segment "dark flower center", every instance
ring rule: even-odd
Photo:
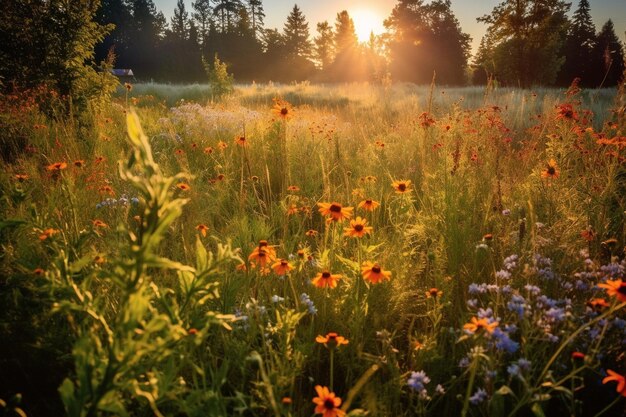
[[[365,201],[366,205],[372,205],[372,200],[367,200]]]
[[[626,295],[626,283],[622,283],[618,289],[617,290],[618,293],[624,295]]]
[[[340,213],[342,208],[340,205],[336,204],[331,204],[330,208],[328,209],[332,212],[336,213]]]
[[[547,168],[547,173],[550,175],[555,175],[556,171],[557,170],[553,167],[551,166]]]
[[[331,277],[331,276],[330,272],[323,272],[322,274],[322,278],[327,279]]]
[[[405,191],[406,189],[406,184],[402,183],[398,185],[398,189],[401,191]]]
[[[381,272],[381,268],[378,266],[376,265],[371,268],[371,271],[377,274],[379,274]]]
[[[354,230],[358,232],[359,232],[363,231],[364,227],[364,226],[360,224],[356,224],[355,226],[354,224]]]
[[[283,116],[288,114],[288,109],[285,107],[284,106],[281,110],[281,115],[283,115]]]
[[[324,407],[329,410],[331,410],[335,409],[335,404],[333,400],[329,398],[327,398],[324,402]]]

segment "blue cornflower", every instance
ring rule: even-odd
[[[487,393],[483,388],[479,388],[469,399],[470,402],[474,405],[480,404],[482,402],[487,399],[488,396]]]
[[[310,298],[308,294],[304,293],[303,292],[300,296],[300,300],[307,308],[308,312],[310,315],[314,315],[317,313],[317,309],[314,304],[312,300]]]
[[[423,370],[416,372],[412,372],[407,382],[407,385],[416,391],[421,392],[425,390],[425,385],[429,383],[430,379]]]

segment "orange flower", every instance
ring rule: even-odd
[[[188,184],[184,183],[179,183],[175,186],[179,189],[183,191],[187,191],[191,189],[191,188]]]
[[[342,278],[340,274],[331,274],[329,271],[325,270],[318,273],[312,280],[312,284],[319,288],[329,288],[333,289],[337,287],[337,281]]]
[[[622,302],[626,302],[626,282],[624,282],[620,279],[616,280],[607,280],[606,283],[602,283],[598,284],[598,287],[606,289],[609,296],[615,296],[618,300]]]
[[[108,228],[108,225],[104,222],[98,219],[96,219],[92,221],[93,226],[96,227]]]
[[[377,284],[382,282],[386,280],[390,280],[392,273],[388,271],[383,270],[378,263],[374,263],[370,261],[365,261],[362,265],[361,270],[362,276],[364,280],[373,284]]]
[[[200,224],[195,227],[196,231],[197,230],[201,233],[203,237],[206,237],[207,233],[207,231],[210,229],[204,224]]]
[[[212,154],[214,150],[213,149],[212,147],[205,147],[203,151],[206,154]]]
[[[245,136],[239,136],[235,138],[235,142],[238,146],[242,147],[246,147],[248,144],[247,140]]]
[[[291,204],[287,210],[287,215],[290,216],[298,214],[300,210],[296,204]]]
[[[65,162],[56,162],[54,163],[49,165],[45,168],[49,171],[55,171],[57,172],[67,168],[67,163]]]
[[[489,333],[492,333],[498,325],[500,323],[496,322],[489,323],[488,318],[480,318],[472,317],[471,321],[462,327],[472,333],[475,333],[480,330],[485,330]]]
[[[332,348],[339,347],[342,345],[347,345],[349,342],[349,340],[343,337],[338,335],[337,333],[332,332],[324,336],[318,335],[315,340],[317,343],[324,344],[328,348]]]
[[[261,240],[258,245],[249,256],[248,259],[254,267],[258,263],[260,267],[265,268],[269,262],[272,262],[276,257],[276,253],[274,248],[270,246],[266,240]]]
[[[104,194],[114,195],[115,194],[111,186],[107,185],[105,185],[101,187],[97,190],[101,193]]]
[[[616,392],[625,397],[626,397],[626,378],[616,372],[611,370],[606,370],[609,376],[605,377],[602,381],[603,384],[613,381],[617,382]]]
[[[360,217],[358,217],[350,221],[350,227],[344,228],[344,236],[356,237],[360,238],[367,234],[371,234],[373,229],[371,226],[367,226],[367,220]]]
[[[605,299],[601,298],[595,298],[587,302],[587,305],[594,310],[598,311],[601,310],[606,307],[609,307],[609,304]]]
[[[300,191],[300,187],[299,187],[295,185],[291,185],[287,187],[287,191],[292,192],[296,192]]]
[[[436,298],[440,297],[443,293],[442,291],[434,287],[426,291],[426,297],[429,298]]]
[[[317,231],[313,229],[310,229],[305,232],[305,235],[309,237],[313,237],[317,235],[318,233]]]
[[[124,83],[125,90],[126,89],[129,93],[132,89],[132,85],[129,83],[128,82]]]
[[[291,118],[293,115],[293,109],[290,103],[280,99],[274,99],[274,106],[272,110],[275,115],[285,120]]]
[[[271,267],[276,274],[279,275],[285,275],[295,268],[285,259],[280,259],[280,260],[274,263]]]
[[[541,176],[544,178],[551,178],[555,179],[559,177],[559,171],[555,160],[554,159],[550,159],[545,170],[542,172]]]
[[[37,268],[33,270],[33,273],[38,276],[41,276],[45,274],[45,270],[41,268]]]
[[[410,189],[411,184],[411,180],[395,180],[397,181],[393,181],[392,186],[396,191],[396,193],[401,194],[403,194],[409,191]]]
[[[228,147],[227,143],[223,142],[224,141],[219,141],[217,145],[220,150],[223,150],[227,148]]]
[[[315,388],[318,396],[312,400],[316,405],[314,412],[317,414],[322,414],[322,417],[343,417],[347,414],[339,408],[342,402],[341,398],[335,396],[334,392],[330,392],[328,388],[317,385]]]
[[[29,175],[25,174],[15,174],[14,177],[15,180],[21,182],[25,181],[29,179]]]
[[[51,228],[47,228],[49,229],[45,229],[39,236],[39,238],[42,242],[43,241],[49,238],[58,233],[59,233],[59,230]]]
[[[331,221],[341,221],[345,219],[350,219],[353,215],[353,207],[344,207],[339,203],[333,202],[331,203],[318,203],[319,211],[323,216],[330,216]]]
[[[369,199],[367,199],[362,201],[358,204],[358,208],[360,208],[370,212],[373,211],[380,206],[380,203],[376,201]]]

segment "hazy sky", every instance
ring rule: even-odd
[[[345,9],[354,17],[357,31],[368,32],[372,29],[376,32],[382,30],[382,20],[388,17],[397,1],[393,0],[263,0],[266,16],[266,27],[282,29],[287,16],[295,3],[302,9],[309,23],[311,35],[315,35],[315,26],[317,22],[327,20],[333,24],[337,13]],[[490,12],[501,0],[452,0],[452,8],[460,22],[463,30],[472,36],[474,50],[478,45],[485,31],[485,25],[476,22],[476,18]],[[617,34],[621,40],[625,41],[626,21],[626,0],[590,0],[592,16],[596,25],[599,29],[604,22],[610,18],[613,20]],[[176,5],[176,0],[154,0],[158,9],[163,11],[169,19]],[[574,11],[579,0],[570,0]],[[192,0],[185,0],[186,6],[190,11]],[[360,33],[359,37],[365,37]]]

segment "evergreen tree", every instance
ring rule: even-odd
[[[176,41],[184,41],[188,39],[189,25],[189,16],[185,8],[184,0],[178,0],[177,5],[172,16],[170,25],[171,29],[171,33]]]
[[[535,84],[548,85],[553,83],[565,59],[562,52],[567,31],[568,21],[566,14],[570,5],[561,0],[505,0],[494,8],[490,14],[476,19],[480,22],[488,24],[488,33],[493,42],[493,48],[489,53],[495,64],[497,74],[499,79],[507,84],[528,87]]]
[[[423,0],[401,0],[392,11],[391,16],[385,21],[385,25],[390,32],[389,50],[391,62],[390,68],[393,79],[425,84],[432,80],[433,72],[437,73],[438,82],[446,84],[464,84],[464,73],[469,55],[471,37],[467,34],[463,33],[458,22],[451,9],[451,3],[447,0],[436,0],[429,4],[424,4]]]
[[[130,9],[132,13],[132,23],[129,29],[130,36],[128,58],[129,66],[138,78],[147,79],[158,77],[160,73],[159,63],[161,62],[159,46],[161,46],[161,41],[164,37],[166,24],[163,14],[158,12],[152,0],[129,0]]]
[[[192,3],[193,13],[193,18],[196,23],[198,29],[198,33],[199,43],[204,47],[206,47],[208,42],[209,37],[209,33],[212,21],[213,12],[210,0],[197,0]]]
[[[309,39],[310,36],[308,23],[304,15],[297,5],[294,6],[288,18],[283,30],[285,43],[286,55],[291,58],[295,58],[297,57],[308,58],[311,54],[311,43]]]
[[[264,22],[265,15],[262,0],[247,0],[247,9],[250,19],[252,29],[255,35],[258,39],[262,34]]]
[[[320,68],[325,70],[328,69],[334,58],[334,40],[335,36],[332,28],[328,22],[324,21],[317,24],[317,28],[318,36],[314,38],[315,50],[315,58]]]
[[[126,68],[129,43],[130,43],[130,35],[129,28],[131,24],[132,18],[131,12],[124,0],[102,0],[100,7],[96,16],[96,20],[99,24],[104,25],[113,24],[114,28],[105,38],[100,44],[96,45],[95,52],[95,56],[96,62],[104,61],[111,49],[115,52],[117,67]]]
[[[335,57],[331,68],[331,78],[337,81],[363,81],[367,79],[367,66],[357,39],[354,23],[346,10],[337,14],[335,25],[335,36],[334,40],[335,52]]]
[[[595,80],[593,79],[592,70],[596,40],[596,34],[595,29],[590,12],[589,0],[580,0],[578,7],[573,16],[564,46],[565,61],[558,77],[558,84],[564,86],[570,85],[575,78],[581,78],[581,86],[592,86]]]
[[[214,9],[214,15],[219,16],[220,24],[220,29],[222,33],[226,33],[233,30],[234,25],[236,16],[239,11],[239,9],[243,7],[241,0],[214,0],[215,4]]]
[[[615,86],[621,81],[624,70],[624,50],[623,45],[615,34],[613,22],[609,19],[603,26],[597,37],[596,46],[594,54],[595,62],[594,74],[595,86]]]

